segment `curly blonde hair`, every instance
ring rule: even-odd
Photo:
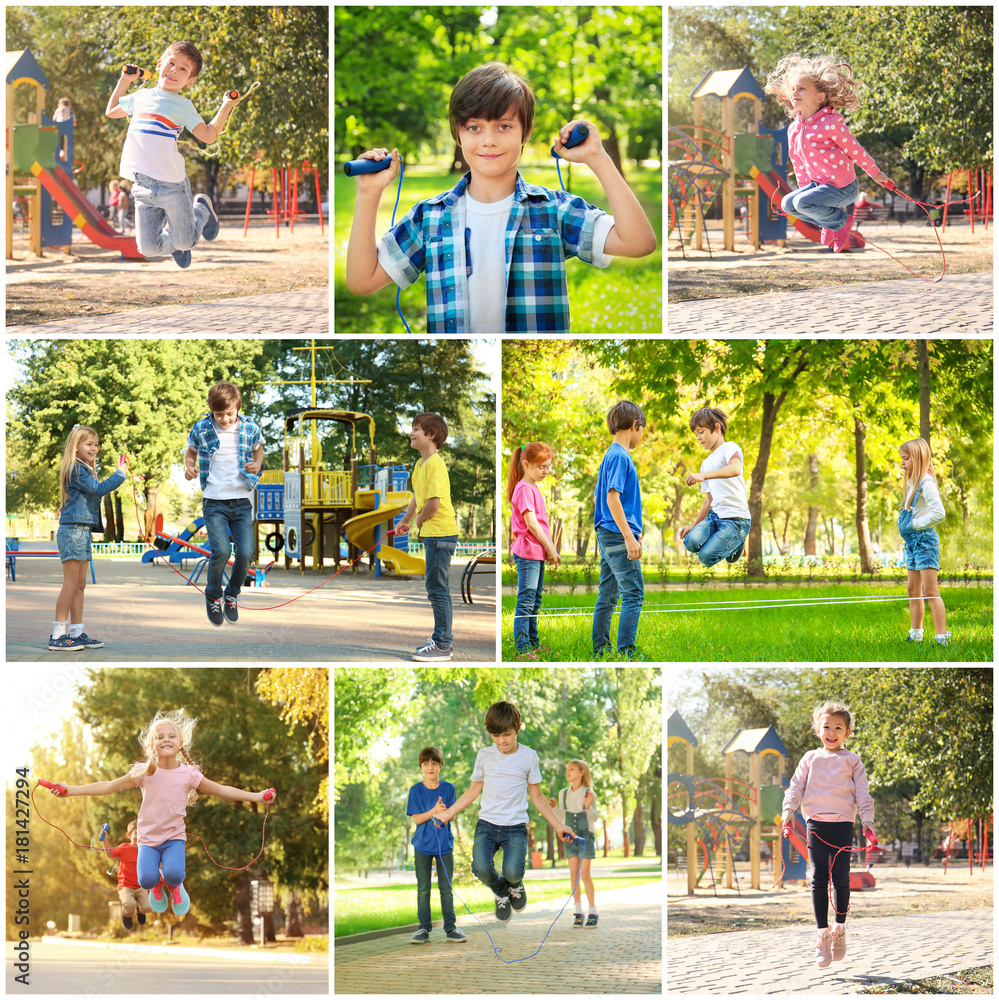
[[[776,67],[769,75],[764,89],[765,93],[773,95],[784,110],[785,116],[793,119],[798,113],[791,106],[791,91],[793,80],[800,76],[806,76],[825,97],[824,105],[837,110],[854,111],[860,107],[860,91],[862,86],[854,78],[852,65],[841,63],[827,56],[805,57],[797,53],[792,53],[780,59]]]
[[[198,720],[187,714],[184,707],[167,712],[159,710],[139,734],[138,741],[145,755],[145,761],[136,763],[135,769],[145,767],[141,773],[147,776],[154,774],[157,769],[156,755],[154,745],[155,732],[158,725],[165,722],[175,726],[182,742],[178,752],[184,762],[193,766],[197,766],[190,753],[193,742],[194,729]],[[193,788],[188,791],[187,799],[188,805],[193,805],[199,797]]]

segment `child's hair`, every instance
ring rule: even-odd
[[[413,418],[413,427],[423,430],[432,440],[438,448],[448,440],[448,428],[446,422],[438,413],[423,413]]]
[[[421,765],[426,762],[431,761],[435,762],[442,766],[444,762],[441,751],[435,747],[430,746],[425,748],[420,752],[418,764]]]
[[[212,412],[228,410],[234,404],[238,410],[241,406],[242,398],[239,388],[231,383],[223,381],[216,384],[208,391],[208,406]]]
[[[838,716],[842,717],[848,730],[852,730],[852,719],[850,711],[848,707],[841,703],[831,702],[827,702],[817,707],[816,707],[813,713],[813,730],[818,734],[821,721],[825,716]]]
[[[171,724],[176,728],[181,740],[179,755],[186,764],[196,766],[190,752],[193,741],[194,729],[198,720],[187,714],[186,709],[182,708],[166,712],[158,710],[151,721],[147,724],[139,734],[138,741],[145,755],[146,766],[144,774],[148,776],[154,774],[157,768],[154,740],[155,732],[158,725],[165,722]],[[189,789],[187,797],[188,804],[193,805],[198,798],[195,789]]]
[[[860,105],[859,91],[861,86],[854,78],[852,65],[845,63],[840,63],[826,56],[804,57],[797,53],[792,53],[780,59],[776,67],[769,75],[764,88],[765,93],[774,95],[789,119],[798,115],[791,105],[791,89],[793,79],[800,76],[808,77],[825,98],[824,106],[854,112]]]
[[[709,407],[702,407],[693,413],[690,419],[690,428],[692,431],[699,427],[703,427],[713,431],[716,425],[720,425],[721,433],[724,438],[727,430],[727,416],[721,411],[715,408]]]
[[[484,728],[492,735],[499,735],[510,731],[519,732],[521,728],[521,714],[515,705],[506,701],[499,701],[492,704],[487,710],[484,721]]]
[[[618,431],[630,429],[636,423],[642,427],[646,427],[646,418],[644,412],[637,404],[624,400],[614,405],[607,414],[607,421],[610,432],[615,435]]]
[[[110,179],[109,186],[110,190],[115,191],[119,190],[120,187],[118,179]]]
[[[71,432],[67,439],[60,467],[59,478],[59,484],[62,503],[60,507],[64,506],[68,498],[68,484],[74,468],[77,461],[82,461],[77,456],[77,449],[83,441],[92,437],[99,441],[100,437],[97,431],[91,427],[77,424]],[[97,473],[95,468],[88,466],[92,472]]]
[[[582,787],[586,788],[593,789],[592,781],[588,764],[580,759],[572,759],[567,762],[567,766],[571,764],[579,768],[582,773]]]
[[[929,445],[922,437],[904,442],[899,448],[900,453],[907,455],[912,461],[912,468],[908,481],[903,481],[903,509],[910,509],[911,499],[907,498],[910,482],[914,488],[928,475],[935,480],[935,475],[932,464],[932,457]]]
[[[58,100],[57,107],[71,107],[70,100],[68,97],[63,97]]]
[[[516,105],[516,114],[522,125],[522,139],[526,142],[532,130],[535,104],[534,94],[526,80],[514,73],[503,62],[493,61],[471,70],[455,86],[451,95],[449,107],[449,120],[451,132],[455,142],[460,144],[459,131],[472,117],[494,122],[503,117],[512,105]]]
[[[137,828],[137,820],[133,819],[127,825],[126,833],[129,837],[133,831]]]
[[[194,66],[194,75],[195,79],[200,73],[203,65],[203,58],[200,52],[193,42],[185,40],[170,44],[163,52],[161,58],[172,52],[178,52],[190,58]]]
[[[523,466],[524,462],[534,465],[551,460],[553,456],[553,451],[547,444],[540,442],[531,442],[524,446],[517,446],[512,454],[507,481],[507,500],[512,501],[513,492],[523,476]]]

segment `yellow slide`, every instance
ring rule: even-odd
[[[379,509],[366,512],[349,519],[343,526],[349,541],[363,551],[372,547],[375,541],[374,534],[375,527],[392,521],[400,513],[405,511],[409,503],[409,494],[397,494],[391,494],[388,501]],[[382,562],[385,570],[398,575],[423,575],[425,571],[425,560],[395,548],[391,538],[385,538],[383,533],[383,541],[378,557]],[[397,496],[405,496],[405,500],[396,500]]]

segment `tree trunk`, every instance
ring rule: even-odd
[[[858,546],[862,571],[866,573],[873,573],[877,568],[872,547],[867,516],[867,495],[868,491],[865,448],[866,444],[866,424],[860,420],[856,403],[854,409],[856,477],[856,524],[858,539]]]
[[[628,859],[631,855],[631,849],[628,831],[628,816],[626,810],[626,806],[627,796],[626,791],[622,788],[621,792],[622,798],[622,804],[623,848],[624,852],[623,856]]]
[[[748,542],[748,575],[752,577],[764,577],[765,573],[763,561],[762,500],[768,462],[772,444],[776,415],[786,393],[777,398],[771,393],[763,392],[763,416],[757,460],[752,473],[748,502],[751,518],[751,526]]]
[[[656,856],[661,858],[663,853],[662,834],[661,799],[661,767],[656,771],[659,781],[652,787],[650,807],[650,823],[653,834]]]
[[[158,486],[154,485],[147,485],[145,489],[146,508],[145,512],[144,523],[145,538],[149,539],[155,537],[155,522],[158,512]]]
[[[808,517],[804,542],[804,555],[817,555],[816,546],[817,526],[819,509],[818,505],[810,505],[808,509]],[[817,493],[819,480],[818,473],[818,454],[809,454],[809,488],[813,495]]]
[[[114,542],[121,543],[124,539],[124,528],[122,504],[120,496],[115,491],[114,496],[115,521]]]
[[[252,944],[254,940],[251,907],[250,883],[251,877],[249,873],[244,871],[239,877],[234,894],[234,903],[236,930],[237,937],[244,944]]]
[[[642,800],[640,795],[636,797],[636,804],[633,816],[634,838],[634,856],[639,857],[643,855],[645,840],[644,821]]]
[[[301,938],[305,936],[301,927],[304,911],[301,900],[301,893],[297,890],[293,890],[290,894],[286,910],[286,924],[285,937]]]
[[[930,446],[931,442],[930,433],[931,379],[928,356],[928,346],[925,338],[916,338],[917,349],[919,390],[920,422],[920,435]]]
[[[610,850],[609,835],[606,820],[601,821],[602,826],[603,840],[604,841],[603,848],[603,855],[605,858],[609,856]]]

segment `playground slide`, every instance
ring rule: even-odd
[[[37,176],[46,189],[88,239],[102,248],[119,251],[123,257],[134,259],[145,259],[138,251],[135,239],[115,232],[90,203],[65,171],[58,167],[53,174],[49,172],[36,161],[32,166],[32,173]]]
[[[403,503],[388,503],[376,510],[363,513],[348,520],[344,525],[344,530],[349,541],[363,551],[372,547],[375,543],[374,532],[375,527],[391,521],[408,507],[408,500]],[[385,538],[377,557],[385,564],[388,570],[398,575],[423,575],[425,571],[425,560],[395,548],[391,543],[391,539]]]

